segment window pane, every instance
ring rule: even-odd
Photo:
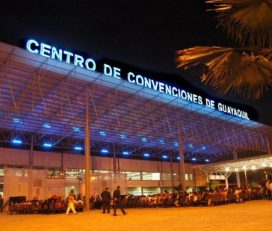
[[[160,180],[160,173],[155,173],[147,172],[143,172],[142,175],[143,180]]]

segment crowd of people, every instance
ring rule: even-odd
[[[165,190],[163,193],[151,195],[142,195],[138,196],[132,195],[121,195],[120,187],[118,186],[114,191],[112,195],[107,187],[99,196],[91,197],[89,202],[91,209],[102,209],[102,213],[110,213],[110,210],[113,209],[113,215],[116,216],[119,207],[123,215],[127,214],[124,208],[152,208],[161,207],[165,208],[170,207],[197,206],[211,206],[222,205],[232,203],[239,203],[251,200],[266,199],[271,200],[272,196],[271,189],[267,187],[263,187],[259,185],[257,188],[247,188],[249,187],[236,188],[194,191],[189,193],[185,191],[174,191],[172,194]],[[84,199],[80,195],[76,196],[72,190],[65,200],[55,195],[48,200],[40,201],[34,198],[33,200],[19,203],[9,203],[9,214],[42,213],[58,213],[75,214],[80,211],[83,211],[84,205]]]

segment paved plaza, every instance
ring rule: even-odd
[[[193,207],[171,208],[137,209],[127,209],[128,215],[124,216],[119,212],[117,217],[107,214],[103,214],[98,210],[80,213],[76,215],[55,214],[47,215],[9,215],[3,212],[0,216],[0,230],[13,231],[21,230],[36,231],[50,230],[51,231],[111,231],[142,231],[147,230],[166,231],[170,230],[195,231],[242,231],[271,230],[272,210],[272,201],[267,201],[252,201],[240,204],[234,204],[212,207]]]

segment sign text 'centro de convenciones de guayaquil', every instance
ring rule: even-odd
[[[157,81],[139,74],[136,74],[130,71],[126,73],[122,73],[122,69],[121,68],[104,63],[102,71],[104,75],[119,79],[124,79],[131,83],[147,88],[188,101],[201,105],[204,105],[210,108],[218,110],[223,112],[229,114],[245,119],[249,120],[248,113],[241,110],[207,98],[203,98],[202,96],[180,89],[177,87],[166,84],[160,81]],[[90,71],[97,71],[97,65],[94,59],[90,58],[85,58],[82,56],[63,49],[59,49],[55,47],[45,43],[31,39],[26,42],[26,48],[29,52],[40,55],[45,57],[64,62],[83,68]]]

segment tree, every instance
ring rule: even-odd
[[[217,13],[218,26],[221,26],[231,38],[235,40],[241,47],[236,48],[232,48],[216,46],[199,46],[177,51],[177,68],[183,68],[186,70],[190,68],[201,67],[201,81],[215,88],[220,95],[224,95],[231,92],[248,99],[258,99],[267,91],[271,88],[272,84],[272,0],[209,0],[205,2],[213,6],[211,10]]]

